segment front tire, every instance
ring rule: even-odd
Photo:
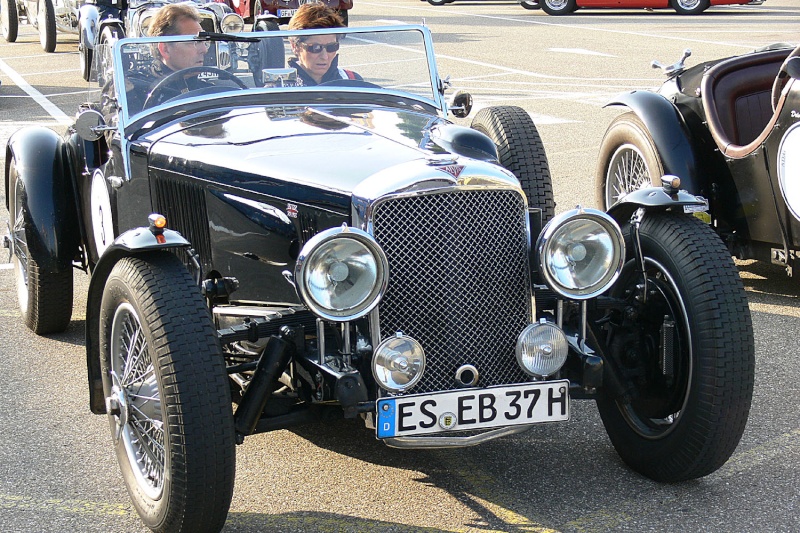
[[[745,292],[728,250],[710,227],[694,217],[667,213],[646,213],[641,225],[640,240],[648,277],[644,295],[629,225],[625,229],[629,259],[609,296],[627,300],[628,308],[603,326],[605,358],[612,360],[628,387],[627,394],[619,398],[604,396],[597,400],[600,415],[612,443],[624,462],[636,471],[656,481],[675,482],[698,478],[714,472],[732,455],[743,433],[750,409],[754,380],[754,349],[752,325]]]
[[[531,10],[537,10],[541,9],[541,7],[538,0],[524,0],[520,2],[520,4],[524,9]]]
[[[710,0],[672,0],[671,2],[672,6],[677,13],[683,15],[690,15],[699,14],[705,11],[710,5]]]
[[[577,8],[576,0],[540,0],[540,6],[543,11],[550,15],[558,16],[563,15],[567,15],[573,13]]]
[[[39,0],[37,19],[37,24],[40,37],[40,42],[42,47],[45,52],[50,53],[54,52],[56,47],[56,26],[54,6],[52,0]]]
[[[180,261],[173,255],[158,253],[122,259],[113,269],[105,285],[101,304],[99,329],[104,392],[112,436],[120,468],[134,506],[147,527],[159,532],[218,532],[224,525],[232,496],[235,471],[235,438],[229,388],[220,346],[208,310],[196,285]]]
[[[26,226],[21,199],[24,195],[21,182],[19,182],[14,159],[12,157],[9,168],[9,183],[13,188],[13,196],[10,201],[11,213],[11,228],[14,252],[12,257],[17,289],[18,302],[23,320],[29,329],[39,335],[63,332],[70,324],[73,300],[73,273],[71,269],[61,272],[50,272],[43,270],[29,253],[27,241]]]
[[[534,122],[526,111],[516,106],[492,106],[480,110],[471,123],[472,128],[490,137],[497,147],[500,164],[515,175],[519,180],[523,190],[526,194],[530,207],[538,207],[542,209],[542,221],[545,225],[555,215],[555,203],[549,166],[543,143]]]
[[[654,142],[645,125],[635,113],[628,112],[616,117],[609,126],[602,140],[595,175],[595,200],[601,209],[606,210],[627,194],[638,189],[654,186],[660,186],[660,178],[664,174],[663,165]]]
[[[5,40],[10,43],[15,42],[18,36],[19,19],[17,9],[16,0],[3,0],[2,9],[0,9],[0,24],[2,27],[2,33]]]

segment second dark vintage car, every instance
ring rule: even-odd
[[[4,243],[9,249],[23,321],[37,334],[61,331],[71,322],[74,267],[90,273],[85,318],[90,411],[107,417],[112,445],[134,507],[153,531],[218,531],[224,525],[233,494],[237,445],[253,435],[335,415],[364,420],[365,436],[402,448],[464,447],[518,434],[540,424],[566,424],[578,398],[595,401],[613,446],[632,469],[660,482],[672,482],[703,477],[722,466],[737,446],[748,418],[754,379],[753,334],[745,292],[727,248],[711,228],[692,214],[706,205],[667,175],[658,186],[633,192],[605,212],[581,207],[556,214],[547,158],[534,122],[521,107],[503,106],[480,109],[467,128],[446,118],[467,116],[472,98],[462,91],[445,101],[448,84],[438,73],[429,30],[421,25],[124,39],[114,44],[112,78],[80,111],[64,137],[40,126],[16,131],[7,142],[4,178],[10,225]],[[144,89],[138,82],[156,42],[198,49],[213,43],[248,47],[247,60],[183,69]],[[320,51],[355,73],[315,86],[298,84],[298,70],[273,55],[293,38],[322,40]]]
[[[668,78],[658,92],[636,91],[618,97],[611,103],[628,109],[611,123],[602,141],[596,171],[597,204],[604,207],[611,206],[633,191],[656,184],[664,173],[679,176],[685,189],[707,200],[709,210],[701,215],[722,238],[732,255],[742,259],[756,259],[784,266],[790,276],[798,265],[800,254],[800,190],[797,179],[800,167],[800,48],[780,43],[746,54],[712,61],[686,68],[684,63],[691,53],[686,50],[682,59],[675,64],[663,66]]]

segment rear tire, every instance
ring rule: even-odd
[[[157,532],[217,532],[223,528],[232,497],[235,472],[235,438],[229,385],[219,342],[208,311],[198,288],[180,261],[172,254],[154,253],[122,259],[113,269],[104,287],[99,320],[102,377],[110,428],[120,468],[133,504],[146,526]]]
[[[500,164],[517,177],[528,199],[529,207],[538,207],[542,209],[542,221],[545,225],[555,215],[555,203],[549,166],[543,143],[534,122],[526,111],[516,106],[493,106],[481,109],[472,121],[471,128],[483,133],[491,138],[497,147]]]
[[[524,9],[531,10],[537,10],[541,9],[541,5],[540,7],[538,0],[524,0],[520,2],[520,4]]]
[[[606,210],[624,196],[632,191],[652,186],[660,186],[660,180],[664,172],[662,163],[653,140],[644,124],[634,112],[628,112],[616,117],[609,126],[602,140],[595,175],[595,199],[600,209]]]
[[[617,311],[601,332],[606,359],[613,360],[628,389],[623,398],[600,397],[597,401],[600,414],[611,441],[624,462],[641,474],[660,482],[676,482],[698,478],[714,472],[732,455],[744,430],[752,400],[755,360],[752,325],[746,296],[737,270],[725,245],[708,225],[690,215],[663,213],[646,213],[640,228],[640,240],[647,271],[647,299],[642,298],[642,278],[635,260],[629,227],[624,228],[629,259],[609,295],[629,301],[625,312]]]
[[[671,5],[678,14],[685,15],[690,15],[699,14],[705,11],[710,5],[710,0],[671,0]]]
[[[3,0],[2,8],[0,11],[0,24],[2,27],[2,33],[5,40],[10,43],[15,42],[18,36],[19,19],[17,9],[16,0]]]
[[[56,26],[54,5],[52,0],[39,0],[38,7],[37,22],[41,45],[44,51],[48,53],[54,52],[56,47]]]
[[[38,335],[63,332],[70,324],[73,302],[73,273],[71,268],[63,272],[50,272],[41,269],[36,261],[29,253],[23,208],[19,200],[23,195],[23,189],[17,178],[16,163],[12,157],[9,168],[9,184],[12,188],[13,196],[10,200],[11,214],[10,220],[14,250],[12,258],[16,280],[18,301],[22,317],[27,327]]]
[[[577,9],[576,0],[540,0],[540,6],[543,11],[550,15],[556,16],[572,14]]]

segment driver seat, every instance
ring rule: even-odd
[[[792,50],[783,49],[761,53],[735,57],[720,63],[709,69],[703,76],[701,83],[701,98],[705,113],[709,130],[720,151],[727,157],[738,159],[749,155],[761,145],[773,129],[784,104],[786,91],[782,94],[773,111],[772,104],[772,88],[781,65]]]

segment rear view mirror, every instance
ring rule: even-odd
[[[97,111],[92,109],[88,109],[79,113],[74,126],[77,134],[84,140],[91,142],[98,140],[103,134],[103,132],[113,128],[108,127],[105,122],[103,115]]]

